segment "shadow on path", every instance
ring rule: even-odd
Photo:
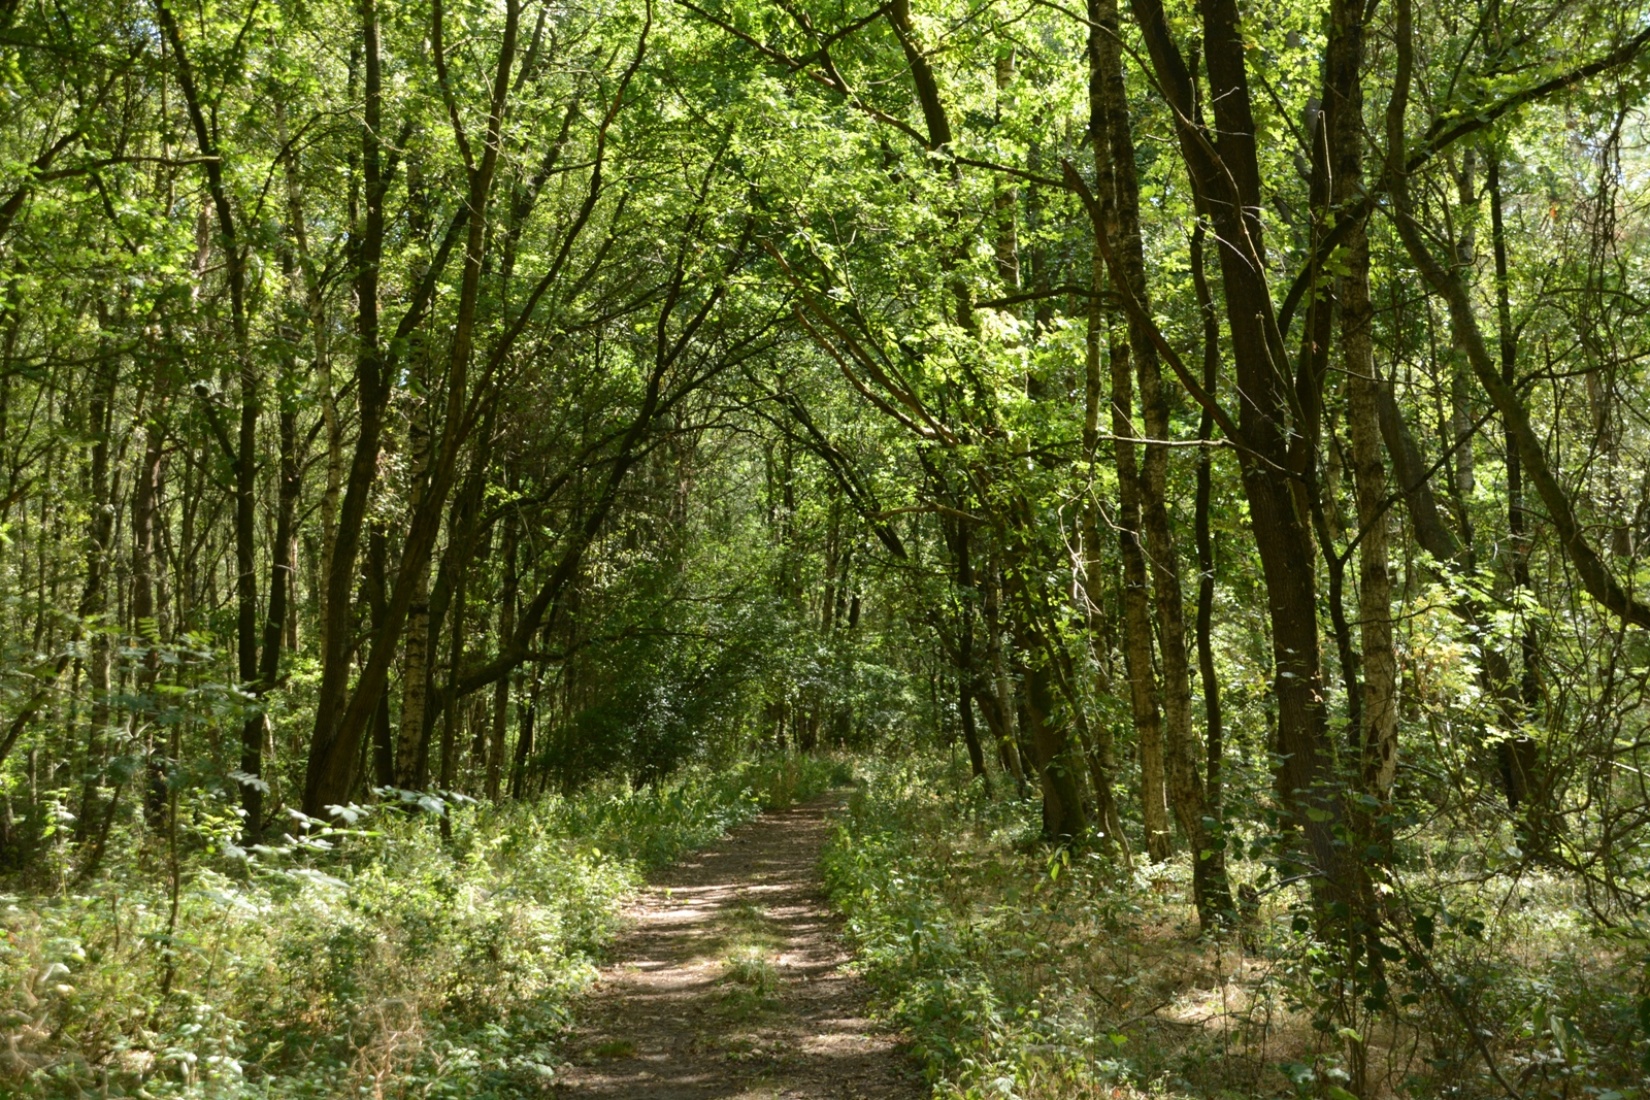
[[[667,869],[639,898],[630,913],[634,925],[615,947],[614,959],[583,1006],[581,1025],[572,1037],[574,1059],[554,1088],[557,1097],[611,1100],[704,1100],[715,1098],[810,1100],[914,1100],[925,1092],[895,1042],[863,1017],[865,988],[842,968],[846,960],[823,896],[817,865],[836,797],[763,816],[719,844]]]

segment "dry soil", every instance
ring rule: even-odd
[[[817,865],[832,813],[841,803],[834,797],[758,818],[715,847],[691,856],[661,874],[631,908],[632,925],[581,1011],[582,1023],[572,1037],[572,1058],[556,1085],[557,1097],[611,1100],[917,1100],[925,1091],[894,1039],[865,1017],[865,988],[844,966],[849,961],[825,902]]]

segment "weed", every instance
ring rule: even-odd
[[[734,949],[728,955],[723,964],[726,979],[746,988],[759,997],[771,997],[779,988],[779,975],[766,950],[760,946],[748,945]]]

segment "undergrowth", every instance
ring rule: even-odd
[[[444,805],[425,796],[420,812],[356,806],[331,824],[295,817],[282,843],[242,852],[233,841],[240,823],[219,799],[197,792],[181,806],[178,844],[132,843],[96,880],[46,893],[0,895],[0,1095],[35,1098],[95,1095],[161,1097],[501,1097],[541,1091],[554,1072],[572,997],[590,982],[599,952],[616,928],[623,900],[647,871],[714,840],[760,811],[811,798],[845,776],[841,763],[787,758],[747,764],[638,791],[614,784],[530,805]],[[440,836],[436,808],[448,814],[449,838]]]
[[[1345,1032],[1322,1016],[1323,998],[1335,979],[1296,911],[1302,896],[1284,889],[1266,895],[1246,936],[1219,942],[1197,937],[1186,859],[1128,870],[1098,851],[1052,849],[1040,843],[1034,804],[988,798],[953,767],[920,761],[871,765],[824,857],[827,882],[863,969],[890,1020],[906,1034],[941,1099],[1114,1100],[1143,1095],[1224,1098],[1273,1096],[1349,1100]],[[1373,1095],[1419,1097],[1508,1097],[1589,1100],[1643,1100],[1650,1082],[1650,974],[1642,941],[1598,932],[1581,919],[1562,884],[1530,875],[1503,881],[1422,860],[1399,881],[1389,912],[1412,929],[1416,912],[1401,894],[1429,899],[1428,948],[1389,967],[1393,1009],[1364,1020]],[[1259,866],[1234,858],[1235,881],[1258,879]]]

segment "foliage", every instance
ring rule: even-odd
[[[450,840],[427,812],[353,808],[338,827],[294,819],[287,843],[242,852],[233,814],[211,815],[207,799],[186,829],[198,846],[175,868],[176,895],[167,890],[168,873],[120,865],[98,880],[57,894],[5,897],[0,915],[0,990],[6,1054],[0,1077],[8,1096],[75,1097],[91,1091],[181,1097],[305,1097],[364,1090],[382,1096],[502,1096],[537,1090],[552,1079],[576,994],[589,983],[603,945],[618,927],[621,905],[643,873],[713,841],[766,806],[814,796],[831,782],[840,764],[774,758],[634,792],[608,784],[565,798],[493,806],[449,804]]]
[[[1300,888],[1273,894],[1255,914],[1244,940],[1197,943],[1183,936],[1192,922],[1185,860],[1124,873],[1090,849],[1050,849],[1036,843],[1037,824],[1024,803],[989,799],[955,767],[921,756],[871,767],[828,851],[825,872],[860,962],[890,1021],[908,1035],[939,1096],[1036,1100],[1101,1096],[1315,1096],[1343,1100],[1349,1080],[1337,1035],[1315,1023],[1323,981],[1334,979],[1335,958],[1298,918],[1307,900]],[[1403,1007],[1377,1023],[1368,1043],[1394,1093],[1421,1098],[1502,1096],[1480,1050],[1486,1038],[1499,1071],[1533,1096],[1637,1096],[1645,1088],[1650,1035],[1638,1019],[1647,946],[1642,930],[1598,935],[1575,918],[1575,898],[1562,879],[1543,874],[1474,881],[1418,871],[1405,886],[1413,900],[1443,907],[1406,921],[1407,960],[1389,971]],[[1446,850],[1436,832],[1423,842],[1433,854]]]
[[[1607,1094],[1640,1086],[1650,905],[1650,6],[1644,0],[83,0],[0,4],[0,869],[20,920],[19,1049],[76,1083],[86,1074],[253,1090],[309,1058],[385,1090],[484,1087],[478,1014],[565,1004],[626,869],[669,860],[750,811],[818,788],[821,752],[966,752],[977,789],[878,772],[832,865],[876,972],[933,1066],[959,1088],[1205,1087],[1193,1064],[1220,1019],[1220,1068],[1248,1088]],[[1233,1054],[1227,1002],[1176,1025],[1126,982],[1186,997],[1194,973],[1233,993],[1245,1016]],[[1265,944],[1265,980],[1180,942],[1177,902],[1189,888],[1200,936]],[[411,813],[445,806],[438,843]]]

